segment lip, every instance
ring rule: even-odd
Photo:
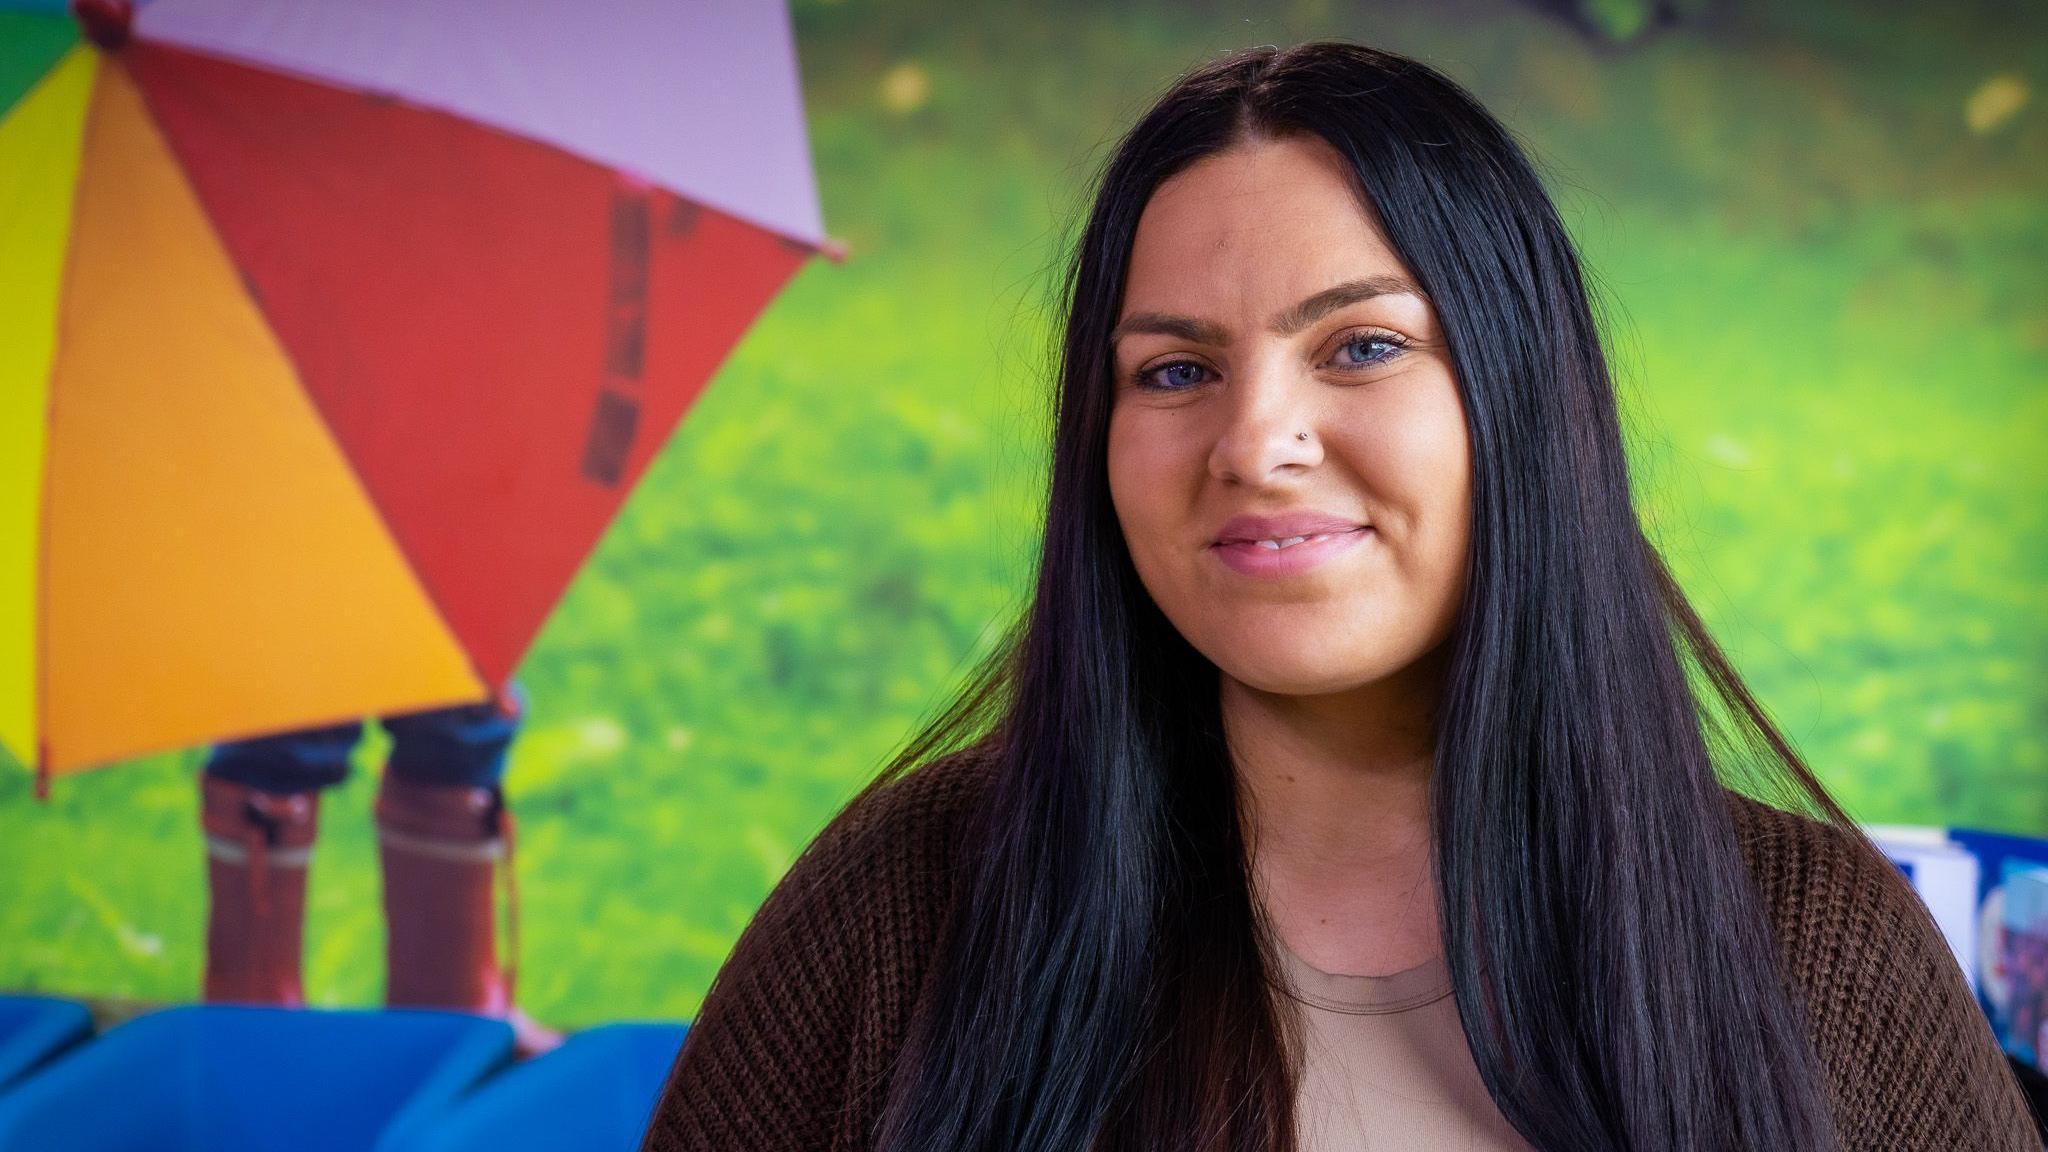
[[[1230,518],[1216,532],[1212,546],[1219,546],[1229,542],[1265,539],[1281,539],[1291,536],[1304,536],[1348,531],[1366,526],[1364,522],[1317,511],[1307,510],[1272,516],[1241,515]]]
[[[1363,544],[1375,533],[1373,527],[1351,524],[1319,534],[1295,531],[1291,535],[1320,536],[1277,550],[1265,548],[1251,541],[1212,544],[1208,550],[1226,565],[1242,575],[1257,577],[1280,577],[1307,571]]]

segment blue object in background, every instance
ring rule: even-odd
[[[2014,923],[2013,916],[2021,910],[2010,899],[2023,880],[2032,879],[2037,885],[2048,872],[2048,841],[1965,828],[1951,828],[1948,836],[1979,859],[1980,975],[1977,985],[1980,1002],[1988,1015],[2001,1044],[2008,1053],[2040,1069],[2048,1070],[2048,1052],[2042,1051],[2041,1037],[2048,1034],[2039,1022],[2048,1011],[2048,986],[2037,969],[2012,970],[2001,954],[2017,934],[2039,936],[2040,932],[2025,933],[2026,925]]]
[[[454,1099],[511,1058],[513,1034],[506,1022],[466,1014],[423,1010],[348,1011],[205,1005],[170,1008],[119,1025],[0,1095],[0,1150],[64,1149],[68,1152],[368,1152],[404,1142],[414,1130],[434,1123]]]
[[[681,1046],[687,1026],[673,1023],[614,1023],[574,1034],[560,1048],[499,1074],[431,1124],[414,1127],[403,1140],[390,1142],[383,1152],[515,1152],[574,1149],[578,1152],[632,1152],[639,1147],[664,1080]]]
[[[0,996],[0,1091],[18,1080],[44,1062],[91,1035],[93,1027],[91,1014],[84,1005],[68,1000],[26,996]]]

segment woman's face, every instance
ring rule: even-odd
[[[1108,468],[1113,503],[1139,577],[1169,621],[1225,674],[1257,690],[1290,695],[1324,695],[1370,684],[1403,671],[1450,636],[1463,590],[1469,531],[1469,444],[1451,361],[1433,311],[1354,193],[1341,157],[1318,137],[1250,141],[1204,159],[1158,187],[1140,217],[1114,347],[1117,382],[1109,431]],[[1276,552],[1253,543],[1218,543],[1227,536],[1284,534],[1286,526],[1227,527],[1235,517],[1325,516],[1330,534]]]

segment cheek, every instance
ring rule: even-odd
[[[1185,528],[1185,507],[1177,502],[1186,488],[1185,463],[1178,449],[1173,430],[1144,419],[1151,412],[1113,413],[1108,439],[1107,470],[1112,502],[1129,552],[1148,583],[1161,574],[1149,571],[1159,559],[1168,557]]]
[[[1407,554],[1402,561],[1420,573],[1438,574],[1463,564],[1470,514],[1470,448],[1464,417],[1453,386],[1447,380],[1442,388],[1419,398],[1403,411],[1375,421],[1365,444],[1369,486],[1388,497],[1394,528],[1403,534]]]
[[[1122,411],[1112,414],[1108,437],[1106,466],[1112,501],[1120,524],[1134,554],[1140,552],[1144,534],[1156,515],[1146,504],[1157,488],[1156,478],[1159,462],[1150,456],[1155,439],[1144,435]]]

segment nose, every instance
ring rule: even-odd
[[[1305,469],[1321,459],[1321,438],[1318,434],[1318,415],[1311,390],[1315,382],[1276,360],[1242,369],[1225,386],[1209,462],[1211,473],[1219,479],[1255,487],[1269,482],[1277,474]]]

